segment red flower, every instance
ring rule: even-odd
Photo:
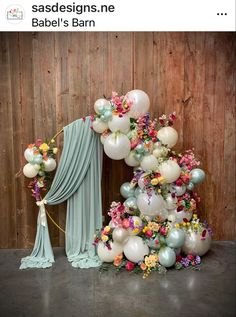
[[[127,261],[126,265],[125,266],[126,270],[131,271],[134,269],[135,265],[133,262]]]
[[[195,260],[194,259],[194,256],[192,255],[188,255],[187,258],[191,261]]]
[[[166,235],[167,231],[165,227],[161,227],[160,232],[162,235]]]
[[[182,256],[181,255],[177,255],[176,258],[176,262],[180,262],[182,260]]]
[[[182,206],[178,206],[177,208],[177,212],[179,212],[183,210],[184,208],[184,206],[180,205]]]
[[[145,234],[146,236],[150,238],[150,236],[151,238],[153,234],[152,230],[147,230]]]
[[[202,233],[202,238],[205,238],[206,236],[206,230],[203,230]]]
[[[180,179],[178,179],[177,181],[176,179],[176,184],[177,186],[181,186],[183,183],[184,182]]]

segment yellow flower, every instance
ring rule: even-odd
[[[102,235],[101,239],[102,239],[103,242],[106,242],[108,240],[108,236],[106,235]]]
[[[53,139],[51,139],[50,143],[55,143],[55,140]]]
[[[199,226],[199,224],[197,222],[195,225],[194,223],[194,227],[196,230]]]
[[[110,226],[106,226],[104,229],[105,232],[108,233],[111,231],[111,230]]]
[[[154,222],[148,222],[148,226],[146,231],[149,230],[155,231],[159,231],[160,227],[160,225],[158,223]]]
[[[153,178],[151,181],[151,184],[155,186],[156,185],[157,185],[159,181],[158,180],[157,178]]]
[[[176,223],[175,226],[176,228],[180,228],[180,227],[179,223]]]
[[[159,177],[158,178],[159,183],[164,184],[165,182],[165,181],[164,177],[161,176]]]
[[[187,226],[190,226],[190,222],[187,222]]]
[[[193,218],[196,219],[198,218],[197,214],[193,214]]]
[[[145,263],[148,268],[155,267],[157,263],[158,259],[158,256],[155,254],[151,255],[153,254],[150,255],[146,257],[145,258]]]
[[[53,154],[57,154],[58,150],[58,148],[53,148]]]
[[[139,229],[137,228],[136,228],[132,231],[135,235],[135,233],[139,233]]]
[[[45,152],[47,152],[49,150],[49,146],[45,143],[44,143],[40,145],[39,149]]]
[[[139,226],[140,223],[137,219],[135,222],[134,220],[134,225]]]
[[[161,189],[159,189],[156,191],[160,194],[161,193]]]
[[[143,233],[145,233],[148,229],[148,227],[146,225],[143,229]]]
[[[182,224],[185,228],[186,224],[184,221]]]

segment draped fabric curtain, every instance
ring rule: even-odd
[[[33,267],[40,268],[50,267],[54,261],[54,258],[49,236],[46,216],[45,211],[45,204],[54,205],[67,201],[66,234],[66,252],[68,259],[74,267],[86,268],[99,266],[101,263],[95,253],[94,247],[92,244],[95,231],[101,228],[102,224],[101,189],[102,147],[99,137],[90,127],[91,124],[89,116],[84,120],[76,120],[64,128],[64,145],[59,165],[50,190],[42,201],[37,203],[39,206],[39,213],[37,223],[37,233],[34,247],[31,255],[22,259],[20,269]]]

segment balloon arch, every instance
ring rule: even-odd
[[[112,202],[108,214],[111,218],[110,223],[96,232],[94,243],[100,260],[104,263],[112,263],[111,267],[114,267],[119,270],[123,268],[129,271],[141,271],[145,278],[150,272],[155,270],[162,272],[173,266],[178,269],[188,267],[198,267],[201,262],[201,257],[209,250],[211,242],[211,231],[206,222],[202,223],[198,216],[197,209],[200,198],[194,190],[195,185],[202,182],[205,177],[204,171],[199,168],[200,162],[196,159],[192,150],[188,150],[183,153],[178,153],[172,149],[178,141],[178,133],[172,126],[176,118],[175,113],[152,120],[148,112],[150,104],[148,95],[143,90],[133,90],[123,96],[113,93],[110,99],[98,99],[94,105],[95,115],[90,116],[91,127],[96,133],[101,134],[100,138],[107,156],[114,160],[124,159],[126,164],[134,169],[134,175],[132,180],[121,185],[120,192],[125,200],[124,202]],[[29,185],[36,200],[42,200],[42,191],[46,191],[49,184],[50,172],[56,168],[55,156],[58,150],[55,144],[55,138],[61,131],[49,142],[38,140],[33,144],[29,145],[24,154],[26,159],[29,163],[24,166],[23,172],[26,177],[34,178]]]

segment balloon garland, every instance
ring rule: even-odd
[[[124,159],[126,164],[134,168],[134,175],[132,180],[121,185],[120,192],[125,202],[112,202],[108,215],[111,217],[111,222],[96,234],[94,242],[97,247],[98,256],[105,263],[113,263],[113,267],[120,271],[123,267],[129,271],[143,272],[144,279],[152,271],[165,272],[167,268],[174,266],[177,269],[188,267],[196,268],[201,264],[201,257],[209,250],[211,242],[211,230],[205,222],[201,223],[197,215],[197,205],[201,200],[193,190],[196,185],[204,181],[205,175],[204,171],[198,167],[201,163],[196,159],[192,149],[179,154],[172,149],[178,141],[178,133],[172,126],[176,118],[175,113],[152,120],[148,112],[150,104],[148,95],[143,90],[132,90],[123,97],[114,92],[110,99],[98,99],[93,106],[96,114],[93,118],[93,130],[100,134],[106,155],[112,159],[117,160]]]
[[[113,263],[113,267],[119,270],[124,268],[129,271],[138,271],[143,272],[143,278],[147,277],[151,271],[165,272],[166,268],[173,267],[177,269],[188,267],[196,268],[201,262],[200,256],[204,255],[210,248],[212,233],[206,222],[202,223],[197,214],[197,205],[200,201],[199,196],[193,191],[195,186],[204,181],[205,175],[204,171],[199,168],[200,162],[196,159],[192,150],[188,150],[183,153],[178,153],[172,149],[178,141],[178,133],[172,126],[177,117],[175,113],[152,120],[148,112],[150,104],[148,95],[143,90],[132,90],[124,96],[119,96],[115,91],[109,99],[100,98],[94,104],[95,115],[90,116],[91,120],[91,128],[97,133],[101,134],[101,141],[104,146],[104,151],[109,158],[116,160],[124,159],[126,164],[134,169],[134,175],[131,181],[121,185],[120,192],[125,202],[112,202],[108,214],[111,219],[109,224],[96,233],[94,243],[97,247],[97,253],[103,263]],[[51,173],[56,167],[55,156],[58,150],[54,139],[64,130],[60,130],[50,142],[39,140],[29,145],[24,154],[28,162],[23,169],[24,176],[35,179],[28,184],[36,200],[41,200],[41,193],[49,188]]]

